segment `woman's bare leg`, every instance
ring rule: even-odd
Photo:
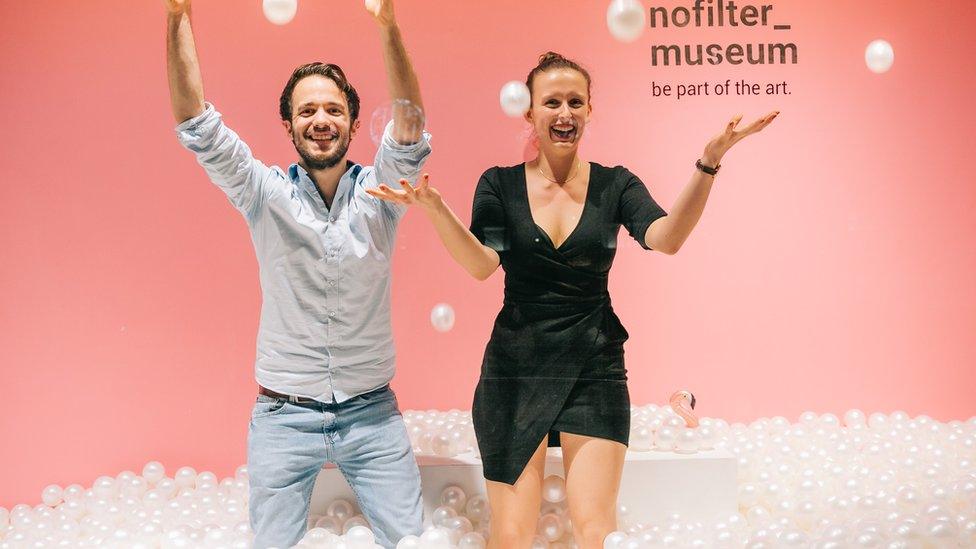
[[[490,522],[490,535],[488,549],[518,549],[529,548],[535,535],[541,502],[541,493],[544,476],[546,451],[548,440],[547,435],[532,456],[524,470],[514,485],[486,480],[487,492],[491,515]]]
[[[566,474],[567,501],[575,539],[581,549],[603,549],[605,537],[617,528],[616,520],[617,498],[627,447],[619,442],[562,432],[560,436]]]

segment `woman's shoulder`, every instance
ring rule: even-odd
[[[636,177],[629,169],[621,165],[611,166],[607,166],[594,162],[590,162],[591,166],[591,181],[595,176],[599,179],[611,183],[625,184]]]
[[[493,179],[515,177],[524,171],[524,163],[511,166],[494,166],[489,168],[483,173],[482,177]]]
[[[512,186],[511,183],[518,181],[521,176],[524,172],[524,164],[520,164],[513,166],[494,166],[486,170],[479,179],[479,187],[487,187],[497,191]]]

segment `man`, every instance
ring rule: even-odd
[[[415,116],[423,111],[418,83],[400,37],[391,0],[366,0],[366,6],[380,28],[391,96],[397,107],[375,157],[375,167],[365,167],[346,160],[348,145],[359,129],[359,97],[338,65],[314,63],[297,68],[279,99],[282,124],[301,158],[286,171],[256,161],[245,143],[221,122],[221,116],[205,98],[190,22],[190,0],[166,0],[168,11],[167,52],[171,100],[180,142],[195,154],[209,176],[247,220],[258,260],[263,298],[255,367],[259,393],[248,429],[248,467],[250,482],[250,518],[255,548],[292,546],[304,536],[311,492],[318,472],[327,461],[335,462],[350,484],[381,545],[392,548],[402,536],[422,532],[422,509],[419,472],[395,397],[388,384],[395,370],[390,318],[390,262],[397,225],[407,206],[389,204],[367,194],[366,189],[403,178],[414,181],[430,151],[429,137]]]

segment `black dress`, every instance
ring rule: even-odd
[[[624,167],[609,168],[591,162],[590,179],[578,225],[558,249],[532,218],[527,191],[524,165],[490,168],[480,179],[475,193],[471,231],[482,243],[498,252],[505,275],[504,304],[496,319],[485,353],[473,404],[473,422],[487,480],[514,484],[545,435],[550,434],[549,446],[559,446],[559,431],[629,443],[630,408],[622,346],[629,336],[612,309],[608,289],[608,275],[616,250],[617,235],[622,224],[645,249],[644,236],[649,224],[667,213],[653,200],[644,184]]]

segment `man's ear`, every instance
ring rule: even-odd
[[[360,127],[361,120],[357,118],[353,123],[350,129],[350,140],[355,136],[357,132]]]
[[[292,125],[290,121],[286,120],[281,120],[282,124],[289,138],[290,139],[291,139],[292,133]]]

